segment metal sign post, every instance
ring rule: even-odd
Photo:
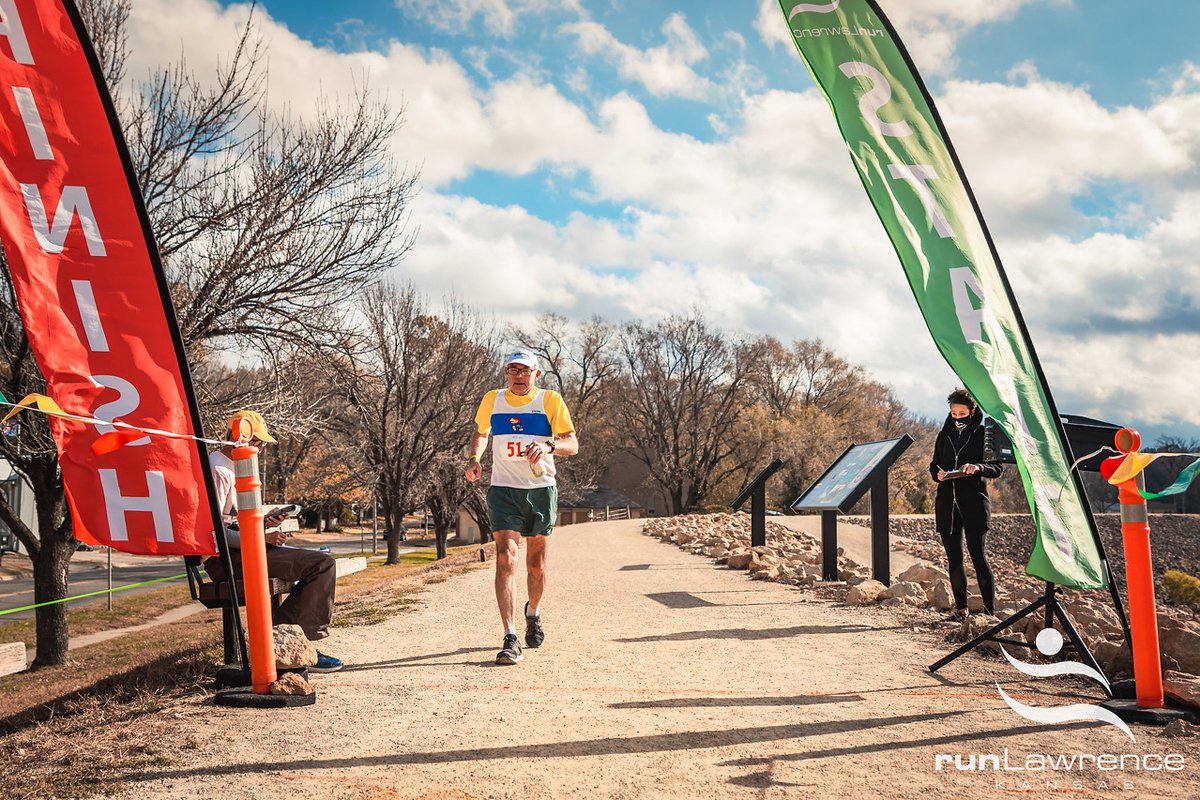
[[[766,508],[765,499],[765,482],[778,471],[785,463],[776,457],[766,468],[762,470],[740,494],[731,503],[731,508],[739,509],[747,499],[751,499],[751,546],[764,546],[766,542],[765,525]]]
[[[907,434],[897,438],[868,443],[850,445],[834,462],[792,505],[793,510],[818,510],[822,512],[822,578],[827,581],[837,581],[837,513],[848,513],[867,492],[871,492],[872,540],[872,574],[875,579],[890,587],[890,546],[889,541],[887,471],[915,440]]]

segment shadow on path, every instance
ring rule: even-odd
[[[311,770],[373,768],[397,766],[475,762],[524,758],[538,759],[577,758],[634,753],[648,753],[706,749],[839,734],[851,734],[896,726],[944,721],[950,717],[974,712],[933,713],[872,719],[852,719],[813,723],[794,724],[624,737],[608,737],[552,743],[520,744],[496,747],[396,754],[379,756],[341,757],[322,760],[267,760],[185,770],[147,772],[128,776],[129,781],[170,780],[201,776],[287,772],[303,773]],[[940,740],[931,739],[889,743],[818,752],[832,754],[836,752],[923,746]],[[739,759],[725,763],[729,765],[755,765],[779,759]],[[948,741],[970,741],[974,735],[944,737]],[[810,754],[803,753],[784,758],[798,759],[809,758]]]
[[[845,694],[815,695],[804,695],[788,697],[771,696],[755,697],[718,697],[674,698],[656,701],[640,701],[610,704],[609,708],[620,709],[685,708],[703,708],[765,706],[799,706],[846,702],[862,702],[864,698],[856,694]]]
[[[771,629],[758,629],[732,628],[682,632],[660,635],[631,638],[615,639],[622,643],[642,643],[672,641],[690,641],[706,639],[736,639],[746,641],[762,640],[809,635],[863,633],[877,629],[863,625],[825,626],[805,625]]]

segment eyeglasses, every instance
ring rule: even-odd
[[[532,369],[525,367],[510,366],[505,369],[506,374],[517,376],[524,376],[532,374]]]

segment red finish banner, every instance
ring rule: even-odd
[[[71,0],[0,0],[0,232],[25,328],[52,398],[68,413],[192,436],[201,429],[183,348],[160,259],[112,102],[77,10]],[[132,553],[162,555],[215,553],[207,461],[202,443],[149,435],[97,456],[90,451],[94,441],[112,428],[50,417],[77,539]]]

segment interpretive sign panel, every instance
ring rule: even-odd
[[[878,480],[915,440],[906,434],[897,438],[868,443],[850,445],[820,477],[792,503],[793,510],[835,510],[846,514]]]

